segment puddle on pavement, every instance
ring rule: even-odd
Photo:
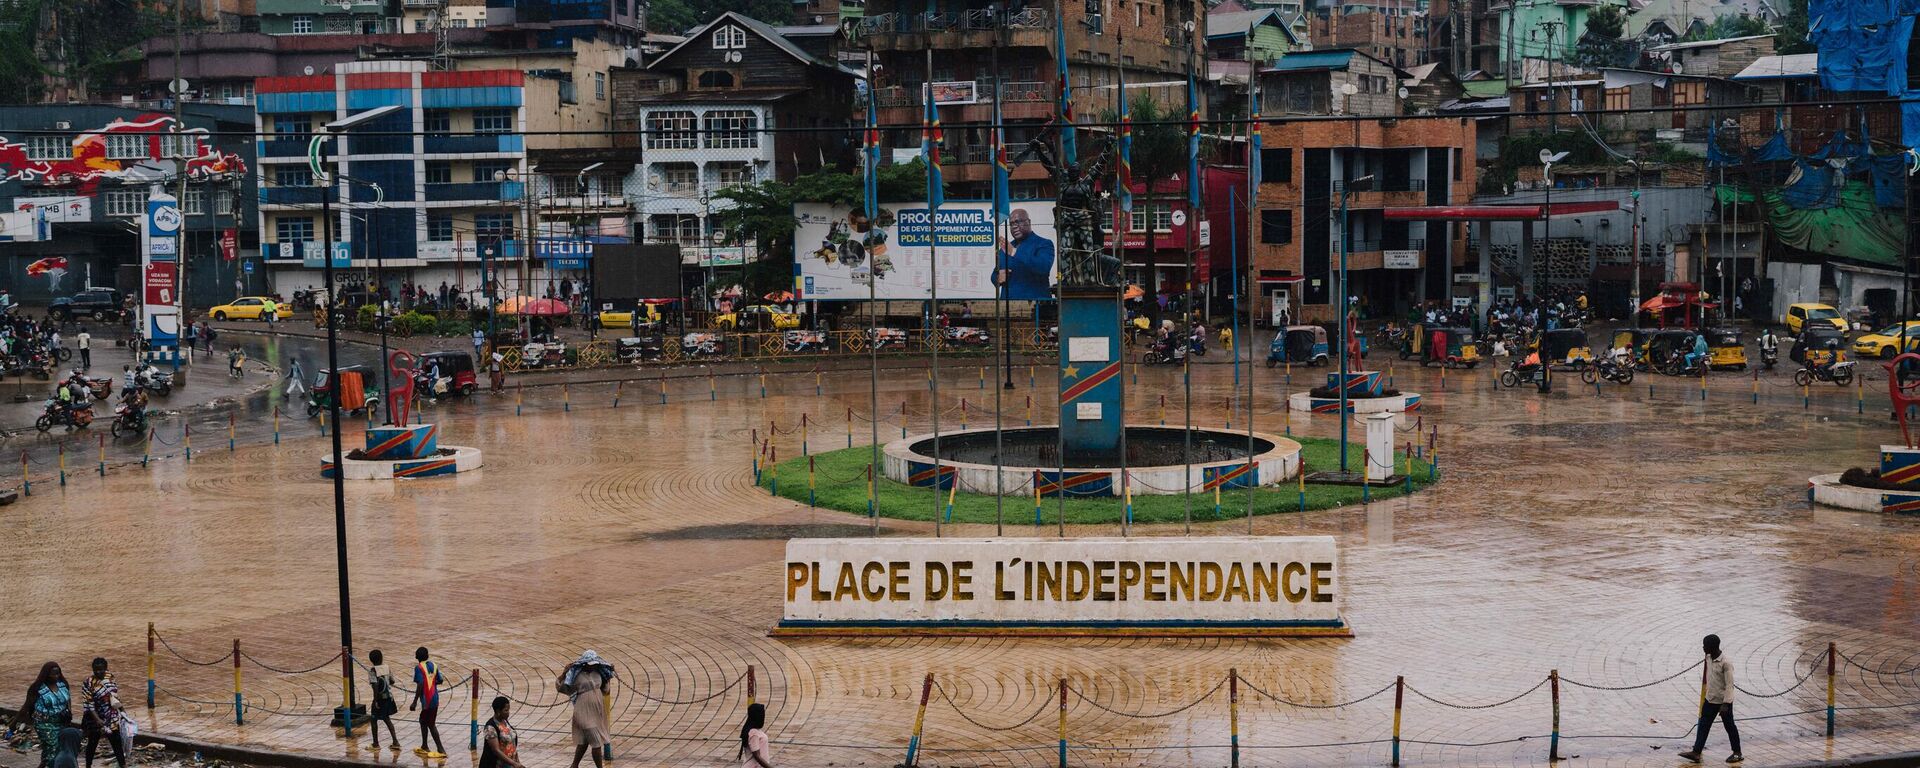
[[[635,541],[656,540],[784,540],[794,538],[862,537],[873,535],[873,529],[865,525],[839,524],[743,524],[695,526],[635,535],[630,539]],[[880,536],[895,533],[892,529],[881,527]]]

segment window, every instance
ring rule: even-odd
[[[1287,148],[1261,149],[1261,183],[1290,183],[1292,179],[1292,148]]]
[[[698,167],[690,163],[674,163],[660,166],[660,178],[666,193],[690,193],[698,190]]]
[[[712,38],[712,49],[742,49],[746,47],[746,36],[743,30],[735,26],[727,26],[716,31]]]
[[[452,182],[452,163],[445,161],[427,161],[424,167],[424,182],[430,184],[443,184]]]
[[[474,226],[477,239],[483,240],[494,239],[509,239],[513,238],[514,228],[512,214],[499,212],[484,212],[474,214]]]
[[[595,72],[593,75],[594,82],[595,98],[603,100],[606,98],[606,74],[603,72]]]
[[[1701,81],[1675,81],[1672,87],[1673,91],[1672,102],[1673,106],[1680,106],[1697,105],[1706,103],[1706,84]]]
[[[42,161],[47,160],[67,160],[73,157],[71,136],[31,136],[27,141],[29,159]]]
[[[515,166],[511,161],[475,161],[472,166],[473,180],[477,182],[490,182],[499,178],[511,177]]]
[[[276,220],[275,227],[276,242],[284,243],[295,242],[309,242],[314,240],[314,219],[310,217],[283,217]]]
[[[314,32],[314,20],[312,16],[308,15],[297,15],[292,19],[291,28],[293,34],[310,34]]]
[[[215,215],[224,216],[230,216],[235,214],[234,210],[235,194],[228,192],[217,192],[214,197],[214,211]]]
[[[1172,227],[1172,211],[1170,206],[1163,205],[1154,207],[1151,212],[1152,228],[1157,232],[1170,232]]]
[[[206,195],[204,190],[196,189],[189,189],[186,193],[182,207],[183,213],[187,215],[204,215],[206,211]]]
[[[144,215],[147,196],[143,190],[109,190],[105,195],[106,216],[139,216]]]
[[[290,115],[278,115],[273,118],[274,133],[282,135],[291,136],[304,136],[311,133],[311,121],[309,115],[303,114],[292,114]]]
[[[1526,105],[1526,112],[1530,114],[1539,112],[1540,101],[1546,97],[1544,93],[1540,94],[1531,94],[1523,99]]]
[[[1293,239],[1292,209],[1262,209],[1260,213],[1261,229],[1261,242],[1267,244],[1290,244]]]
[[[697,121],[693,112],[679,110],[649,113],[645,119],[646,149],[693,149],[698,147],[698,136],[693,132]]]
[[[752,110],[714,110],[704,114],[703,123],[708,148],[733,148],[737,149],[754,148],[758,147],[757,116]]]
[[[305,167],[287,166],[280,166],[275,169],[274,184],[281,187],[306,187],[313,186],[313,177],[311,171]]]
[[[753,183],[756,179],[750,164],[741,163],[741,164],[718,165],[715,170],[717,183],[723,186],[733,186]]]
[[[429,136],[438,135],[443,136],[451,133],[451,112],[447,110],[426,110],[423,115],[423,129]]]
[[[1626,110],[1630,108],[1631,102],[1631,89],[1626,87],[1619,88],[1609,88],[1605,90],[1605,110]]]
[[[473,113],[473,132],[477,134],[499,134],[508,133],[513,130],[514,114],[513,109],[476,109]]]
[[[468,19],[454,19],[452,22],[452,28],[468,28]]]
[[[169,134],[160,137],[164,157],[174,159],[191,159],[200,155],[197,137],[190,134]]]
[[[422,33],[428,31],[427,27],[427,23],[425,19],[415,19],[413,24],[415,33]]]
[[[450,215],[439,213],[429,213],[427,217],[427,239],[431,242],[451,242],[454,238],[454,220]]]
[[[1462,148],[1451,148],[1452,181],[1463,181],[1463,174],[1464,152]]]
[[[110,134],[107,138],[107,154],[109,159],[145,159],[148,155],[148,137],[144,135]]]
[[[708,70],[700,73],[696,80],[696,88],[704,90],[711,89],[731,89],[735,87],[737,81],[734,73],[724,70]]]

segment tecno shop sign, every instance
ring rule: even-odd
[[[1060,540],[964,539],[799,539],[788,541],[782,585],[785,611],[775,635],[921,635],[930,634],[1061,635],[1111,634],[1135,635],[1349,636],[1343,616],[1341,561],[1334,537],[1311,537],[1103,538]]]

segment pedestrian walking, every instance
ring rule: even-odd
[[[83,734],[81,729],[73,726],[70,721],[70,712],[65,716],[69,719],[62,724],[57,733],[57,745],[54,757],[51,762],[51,768],[78,768],[78,760]]]
[[[40,742],[41,754],[38,768],[51,768],[56,752],[61,729],[71,722],[71,703],[69,687],[57,662],[45,662],[37,678],[27,689],[25,699],[8,731],[9,741],[15,726],[31,723]]]
[[[571,764],[572,768],[579,768],[583,756],[591,750],[595,767],[603,767],[602,748],[610,742],[606,720],[605,699],[615,674],[614,666],[600,658],[594,650],[586,650],[577,660],[568,665],[556,682],[557,692],[568,695],[573,708],[571,724],[575,750]]]
[[[504,392],[504,355],[496,349],[491,355],[489,361],[490,385],[490,392],[498,394]]]
[[[414,672],[415,691],[409,706],[409,711],[420,710],[421,746],[414,751],[417,755],[433,759],[446,758],[437,725],[440,686],[445,683],[426,647],[419,647],[415,655],[417,663]],[[434,749],[428,749],[428,737],[431,737]]]
[[[229,375],[233,378],[241,378],[244,374],[245,353],[238,347],[230,348],[229,355]]]
[[[1722,653],[1719,637],[1715,633],[1704,636],[1702,643],[1705,654],[1705,690],[1696,731],[1695,741],[1692,749],[1679,755],[1682,759],[1699,763],[1713,722],[1717,716],[1723,722],[1732,752],[1725,762],[1738,763],[1743,761],[1738,733],[1732,708],[1732,697],[1735,690],[1732,667]]]
[[[82,683],[83,703],[83,722],[86,739],[85,750],[85,766],[91,768],[99,742],[104,735],[112,750],[113,755],[120,768],[126,768],[128,745],[123,743],[120,731],[122,707],[117,697],[118,688],[106,659],[97,657],[91,661],[92,675]]]
[[[773,768],[770,757],[768,735],[764,732],[765,718],[765,704],[755,703],[748,707],[745,721],[741,729],[740,744],[736,757],[742,758],[741,768]]]
[[[277,319],[278,303],[271,298],[263,299],[262,317],[269,329],[273,328]]]
[[[90,370],[90,347],[91,337],[85,326],[80,326],[75,336],[77,348],[81,361],[82,370]]]
[[[368,677],[373,696],[371,715],[372,748],[377,751],[381,748],[378,736],[380,723],[386,724],[390,737],[390,749],[397,753],[401,748],[391,716],[397,712],[397,703],[393,695],[394,681],[379,649],[372,649],[368,655],[371,665],[368,670]]]
[[[497,696],[491,701],[492,715],[485,725],[484,747],[477,768],[525,768],[518,756],[518,736],[508,721],[510,710],[510,700],[504,696]]]
[[[288,399],[295,399],[305,392],[304,373],[299,357],[291,357],[286,376],[287,382],[285,393]]]
[[[201,335],[205,345],[205,351],[210,354],[214,351],[215,340],[217,335],[215,329],[205,321],[201,321]]]
[[[485,333],[482,329],[477,328],[472,331],[471,337],[474,350],[474,358],[477,360],[485,359],[483,353],[486,338]]]

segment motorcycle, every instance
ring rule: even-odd
[[[1584,367],[1579,371],[1583,382],[1589,385],[1595,384],[1601,379],[1624,385],[1631,384],[1634,377],[1634,368],[1610,356],[1598,358],[1594,366]]]
[[[1142,354],[1141,363],[1147,365],[1176,365],[1183,362],[1187,351],[1185,345],[1177,345],[1164,340],[1155,342]]]
[[[44,413],[36,420],[36,429],[43,433],[49,432],[54,425],[65,425],[69,431],[79,428],[84,428],[90,424],[93,417],[90,403],[77,403],[69,407],[62,405],[57,398],[50,398],[46,401]]]
[[[126,433],[141,434],[147,430],[148,422],[147,410],[143,407],[136,409],[124,403],[115,408],[115,416],[111,426],[111,433],[116,439]]]
[[[170,395],[173,386],[172,381],[172,374],[164,372],[151,368],[146,368],[136,374],[135,385],[160,396]]]
[[[111,396],[113,387],[113,380],[109,378],[100,378],[81,376],[80,380],[85,383],[91,396],[95,400],[106,400]]]
[[[1763,347],[1760,351],[1761,362],[1765,370],[1770,371],[1775,367],[1779,360],[1779,356],[1777,348],[1769,350]]]
[[[974,327],[950,327],[943,330],[943,337],[950,346],[965,347],[988,347],[991,343],[991,338],[985,329]]]
[[[1498,380],[1503,387],[1516,388],[1523,384],[1538,385],[1545,374],[1545,366],[1540,365],[1528,366],[1524,365],[1521,359],[1516,358],[1509,364],[1509,368],[1501,373]]]
[[[1815,381],[1830,382],[1843,387],[1853,382],[1855,361],[1846,361],[1830,364],[1806,364],[1794,373],[1794,381],[1796,385],[1807,386]]]
[[[1662,366],[1660,372],[1670,376],[1699,377],[1708,369],[1710,357],[1702,355],[1692,362],[1687,361],[1690,354],[1676,351],[1674,355]]]
[[[1207,350],[1205,334],[1191,336],[1187,350],[1196,357],[1205,357]]]

